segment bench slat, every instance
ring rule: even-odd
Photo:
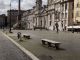
[[[22,36],[26,35],[24,36],[29,36],[31,35],[23,34],[22,35]]]
[[[23,37],[29,39],[30,39],[30,35],[24,34],[22,34]]]
[[[50,44],[54,44],[56,46],[53,46],[57,49],[56,50],[60,49],[59,46],[61,43],[62,42],[58,42],[46,39],[40,39],[42,40],[42,44],[45,45],[46,45],[45,42],[47,42],[49,48],[50,47],[54,47]]]
[[[46,39],[40,39],[43,40],[47,42],[53,43],[54,45],[54,43],[57,44],[61,44],[61,42],[58,42]]]

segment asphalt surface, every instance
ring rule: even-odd
[[[27,56],[17,47],[8,39],[0,32],[0,60],[29,60]]]
[[[12,36],[14,40],[23,46],[28,50],[34,54],[36,56],[41,59],[46,60],[48,59],[49,60],[80,60],[80,32],[78,33],[74,32],[76,33],[68,32],[62,32],[56,33],[56,31],[51,31],[41,30],[43,31],[38,30],[32,31],[34,30],[14,30],[14,32],[13,30],[14,34],[9,36]],[[61,49],[59,50],[54,50],[56,49],[52,47],[51,49],[51,47],[43,46],[41,43],[41,39],[49,39],[55,41],[61,42],[62,44],[60,46]],[[15,36],[17,32],[21,32],[23,34],[29,34],[31,37],[32,38],[28,40],[26,39],[27,40],[23,40],[23,42],[18,42],[17,37]],[[48,58],[49,56],[49,59]]]

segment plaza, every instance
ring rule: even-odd
[[[56,33],[56,31],[51,31],[41,30],[43,31],[38,30],[32,31],[34,30],[13,30],[13,34],[6,34],[9,36],[21,45],[32,53],[36,56],[41,59],[43,56],[44,58],[42,59],[47,59],[47,57],[50,58],[51,56],[52,60],[80,60],[80,33],[74,33],[74,34],[71,32],[62,32]],[[55,41],[61,42],[62,44],[60,46],[61,49],[60,50],[56,50],[56,49],[51,47],[43,46],[41,42],[41,39],[45,38],[43,39],[49,39]],[[27,34],[31,36],[31,39],[27,40],[29,39],[23,39],[23,41],[21,42],[17,39],[16,35],[17,37],[16,33],[17,35],[17,32],[21,32],[23,34]]]
[[[0,23],[0,28],[1,26],[0,33],[0,60],[80,60],[80,19],[80,0],[47,0],[34,0],[30,1],[26,0],[21,1],[21,0],[16,1],[14,0],[10,0],[9,3],[5,4],[7,2],[2,0],[0,4],[2,5],[0,8],[1,8]],[[7,11],[6,14],[4,11]],[[4,14],[2,13],[4,12]],[[60,43],[60,47],[59,45]],[[78,32],[75,32],[76,31]]]

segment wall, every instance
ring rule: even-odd
[[[75,23],[79,22],[80,24],[80,0],[74,0],[74,21]]]

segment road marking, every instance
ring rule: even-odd
[[[22,46],[16,42],[11,38],[1,31],[1,33],[5,36],[11,41],[18,47],[27,55],[33,60],[41,60],[39,59],[33,54],[27,50]]]

